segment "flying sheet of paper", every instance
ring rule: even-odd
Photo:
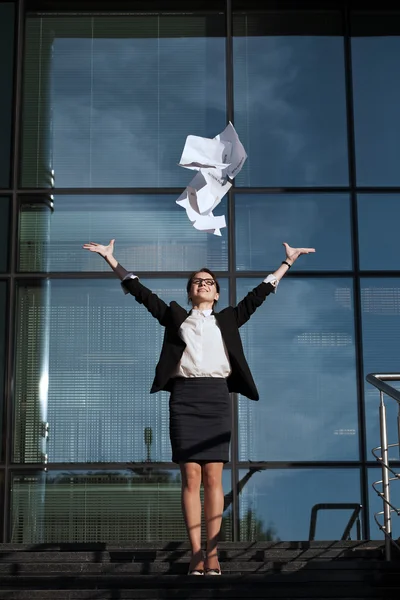
[[[246,152],[238,136],[236,131],[231,122],[230,121],[225,130],[216,136],[216,139],[220,141],[228,147],[230,148],[229,161],[224,174],[230,178],[234,178],[239,173],[242,168],[247,156]]]
[[[186,140],[179,165],[183,167],[198,171],[192,180],[176,202],[185,209],[188,217],[196,229],[217,235],[221,235],[220,229],[226,226],[225,216],[215,217],[212,212],[232,186],[228,179],[233,179],[240,171],[247,157],[245,150],[231,122],[227,126],[222,132],[212,139],[189,135]]]
[[[223,142],[216,139],[212,139],[189,135],[187,137],[183,152],[180,160],[179,165],[190,169],[198,170],[204,168],[224,169],[229,166],[226,162],[226,158],[231,152],[231,148]]]
[[[211,210],[207,215],[201,215],[193,208],[193,204],[197,205],[196,199],[193,199],[193,194],[188,194],[186,191],[176,202],[185,209],[188,217],[196,229],[221,236],[220,228],[226,227],[225,216],[214,216]]]
[[[217,176],[213,171],[206,169],[201,169],[194,177],[186,189],[187,192],[191,198],[193,207],[200,215],[206,215],[218,205],[223,197],[229,190],[231,188],[232,184],[225,179]]]
[[[226,226],[225,217],[224,215],[220,216],[214,216],[211,211],[210,215],[198,217],[193,224],[194,227],[199,230],[208,232],[212,231],[216,235],[221,235],[220,229]]]

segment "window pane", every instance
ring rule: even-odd
[[[369,373],[400,373],[399,362],[400,314],[400,278],[362,278],[361,284],[362,326],[364,372],[365,376]],[[373,448],[380,445],[379,415],[380,394],[378,390],[365,381],[365,395],[367,434],[367,448],[368,456],[372,460],[370,452]],[[397,428],[397,403],[385,395],[385,402],[387,409],[388,441],[393,444],[398,441]],[[400,390],[400,382],[390,384]]]
[[[161,470],[145,465],[130,470],[118,471],[59,472],[51,471],[47,473],[15,474],[12,483],[12,523],[11,542],[18,543],[102,542],[108,543],[173,541],[186,539],[186,530],[181,512],[180,485],[180,470]],[[224,518],[223,538],[229,541],[232,537],[231,519],[228,513]],[[230,493],[230,471],[226,470],[223,476],[224,493]]]
[[[0,272],[6,272],[8,268],[9,235],[10,226],[9,217],[9,207],[10,201],[8,197],[0,197]]]
[[[358,469],[289,469],[287,470],[267,470],[255,474],[248,483],[239,497],[240,507],[240,535],[242,541],[278,541],[307,540],[309,536],[312,507],[317,503],[360,503],[359,473]],[[336,508],[335,510],[318,511],[315,539],[322,540],[337,540],[341,538],[353,510]],[[356,539],[355,532],[356,528],[352,527],[352,539]]]
[[[236,243],[237,255],[236,259],[237,271],[277,269],[284,257],[283,241],[288,241],[292,246],[315,247],[317,252],[296,262],[293,270],[314,270],[351,269],[351,239],[349,198],[343,195],[320,195],[316,196],[299,194],[271,195],[236,195],[235,203]],[[336,242],[340,238],[340,245]]]
[[[0,2],[0,54],[1,58],[0,67],[0,90],[1,88],[0,100],[0,187],[7,188],[10,186],[10,162],[11,140],[12,107],[13,89],[13,71],[14,41],[14,4],[10,3]]]
[[[379,497],[372,487],[373,482],[378,482],[382,480],[382,470],[379,468],[371,468],[368,470],[369,488],[369,507],[370,513],[369,517],[370,521],[370,539],[375,540],[384,540],[384,535],[380,530],[373,515],[384,510],[383,500]],[[400,490],[399,483],[395,481],[390,484],[390,500],[393,505],[394,506],[400,509]],[[392,536],[398,543],[400,535],[400,518],[393,512],[391,522]],[[377,519],[382,526],[384,522],[383,515],[377,515]],[[383,491],[382,484],[376,486],[379,491]],[[398,467],[394,469],[398,473],[400,470]]]
[[[144,308],[128,295],[124,295],[117,280],[49,280],[41,287],[21,283],[18,290],[17,354],[16,358],[14,462],[42,462],[46,454],[49,462],[81,462],[172,461],[169,437],[168,393],[149,394],[163,338],[163,330]],[[187,308],[185,279],[159,279],[142,282],[168,302],[174,299]],[[221,305],[227,305],[227,281],[221,281]],[[152,429],[152,444],[148,448],[145,442],[147,427]],[[48,437],[44,437],[46,423],[48,423]]]
[[[185,186],[192,180],[193,172],[177,167],[188,133],[212,138],[226,127],[225,101],[225,63],[224,14],[160,14],[108,16],[59,16],[31,17],[27,19],[24,88],[22,185],[26,187],[152,187]]]
[[[6,315],[7,293],[7,283],[3,281],[0,281],[0,462],[4,462],[4,457],[2,453],[4,449],[4,444],[2,439],[3,431],[3,419],[5,410],[4,399],[4,395],[6,351],[5,345],[6,331]],[[0,482],[1,484],[1,477]]]
[[[356,162],[357,184],[363,186],[397,186],[400,182],[398,159],[400,148],[398,132],[400,125],[399,107],[400,101],[400,83],[397,76],[400,66],[400,14],[387,12],[381,15],[372,12],[368,14],[357,14],[353,15],[352,65],[356,154]]]
[[[345,89],[343,42],[339,13],[319,12],[276,11],[262,14],[237,14],[234,18],[234,86],[235,126],[250,157],[235,182],[242,186],[311,186],[348,185]]]
[[[228,258],[227,229],[221,231],[221,237],[196,230],[189,220],[184,209],[175,203],[176,196],[96,196],[56,196],[53,201],[48,197],[23,199],[20,215],[20,255],[19,270],[24,271],[110,271],[109,265],[96,254],[82,250],[82,244],[91,241],[106,244],[115,237],[115,255],[124,267],[138,271],[192,271],[206,265],[216,271],[227,270]],[[227,215],[227,203],[225,197],[214,213]]]
[[[360,263],[361,269],[374,270],[399,270],[398,249],[398,225],[400,218],[400,196],[383,194],[359,194],[357,199],[358,209],[358,216]]]
[[[358,460],[358,430],[352,281],[347,279],[303,279],[289,278],[280,282],[276,297],[272,294],[241,331],[246,355],[260,394],[260,402],[254,402],[242,397],[239,402],[239,460],[285,461],[342,460]],[[260,282],[254,279],[238,280],[238,299]]]

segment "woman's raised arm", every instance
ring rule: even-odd
[[[269,293],[276,288],[279,282],[287,272],[298,257],[303,254],[307,254],[315,252],[315,248],[292,248],[287,243],[283,243],[285,249],[286,255],[285,259],[275,272],[269,275],[264,282],[269,284],[269,288],[264,285],[259,285],[247,294],[237,305],[234,309],[238,326],[239,327],[246,323],[258,307],[262,304]]]
[[[169,308],[168,305],[153,292],[140,283],[138,278],[133,274],[127,271],[118,263],[113,254],[115,241],[113,238],[107,246],[92,242],[87,243],[83,245],[83,249],[96,253],[103,257],[113,270],[122,282],[123,292],[132,294],[139,303],[144,305],[147,309],[160,323],[165,326]]]
[[[118,262],[113,255],[114,251],[114,247],[115,239],[112,239],[107,246],[99,244],[94,242],[90,242],[83,245],[83,249],[93,252],[97,253],[104,258],[120,279],[123,280],[128,273]]]

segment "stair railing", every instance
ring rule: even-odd
[[[400,451],[400,392],[386,382],[400,382],[400,374],[393,374],[369,373],[366,378],[367,382],[379,390],[380,394],[379,419],[380,425],[380,446],[373,448],[372,453],[377,461],[381,463],[382,473],[382,479],[374,482],[371,486],[382,499],[383,503],[383,510],[375,513],[374,518],[379,528],[383,533],[385,537],[385,557],[388,562],[391,558],[392,545],[400,551],[400,546],[392,537],[392,513],[400,514],[400,509],[395,507],[391,502],[390,497],[390,482],[400,479],[400,473],[398,473],[390,466],[389,457],[389,448],[398,447]],[[384,394],[396,401],[398,405],[397,425],[398,439],[398,443],[388,444],[387,435],[386,407],[384,401]],[[380,521],[383,514],[383,525]]]
[[[350,532],[355,522],[356,524],[356,529],[357,541],[361,540],[361,532],[360,515],[362,508],[362,504],[352,503],[321,503],[313,505],[311,512],[309,536],[309,541],[313,541],[315,538],[316,527],[318,512],[322,510],[349,510],[354,509],[350,517],[342,535],[341,540],[350,540]]]

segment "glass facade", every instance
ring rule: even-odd
[[[205,265],[217,273],[221,286],[220,308],[235,303],[279,266],[284,257],[283,244],[316,247],[317,253],[301,258],[241,331],[244,349],[260,395],[259,403],[233,393],[232,455],[223,475],[225,499],[222,540],[307,540],[313,507],[324,502],[337,507],[319,514],[315,539],[340,539],[351,515],[340,504],[362,504],[361,535],[364,539],[382,539],[373,516],[382,506],[370,484],[381,477],[370,450],[379,445],[378,392],[364,381],[367,372],[398,372],[400,321],[400,267],[397,244],[400,191],[397,165],[399,88],[396,77],[400,38],[400,14],[384,9],[362,12],[339,0],[316,10],[307,2],[264,3],[262,11],[251,1],[193,2],[189,7],[173,0],[144,9],[142,2],[63,2],[55,0],[0,1],[1,96],[0,101],[0,517],[2,541],[32,543],[184,540],[186,536],[180,509],[180,474],[170,457],[168,393],[149,394],[164,331],[131,296],[123,294],[117,279],[101,256],[82,250],[84,242],[115,243],[116,258],[166,301],[188,306],[185,288],[188,274]],[[187,134],[213,138],[232,121],[249,157],[215,212],[228,220],[219,237],[195,230],[176,201],[190,180],[190,172],[178,166]],[[389,442],[396,438],[396,407],[388,402]]]
[[[164,538],[173,541],[182,541],[185,537],[185,526],[180,513],[180,470],[157,469],[148,464],[133,466],[128,470],[78,471],[58,471],[15,474],[12,481],[12,523],[11,540],[15,543],[56,543],[61,539],[67,542],[100,542],[104,540],[115,543],[150,542],[159,541],[161,531]],[[232,523],[229,496],[230,475],[228,470],[223,478],[226,507],[221,532],[223,541],[232,541]]]
[[[73,16],[31,17],[27,20],[25,52],[26,73],[24,83],[23,128],[21,183],[23,187],[90,188],[97,187],[141,187],[150,188],[186,186],[187,172],[176,167],[187,133],[198,131],[211,138],[226,126],[224,15],[216,12],[208,14],[181,14]]]
[[[311,512],[314,505],[328,503],[336,504],[337,508],[319,512],[315,529],[315,538],[322,540],[336,540],[341,538],[352,513],[352,509],[342,510],[339,505],[343,503],[360,503],[360,477],[357,469],[274,469],[260,470],[251,480],[241,494],[239,507],[240,515],[241,538],[247,540],[277,541],[284,540],[300,541],[308,539],[311,519]]]
[[[262,310],[258,310],[243,330],[242,337],[245,350],[251,368],[259,387],[261,402],[253,403],[244,398],[239,400],[239,459],[245,461],[299,461],[359,460],[356,371],[352,280],[344,278],[317,278],[309,279],[292,277],[280,282],[277,295],[268,299]],[[256,279],[239,279],[237,286],[238,298],[256,285]],[[266,350],[266,339],[271,350]]]
[[[249,11],[234,14],[233,27],[233,55],[235,123],[250,157],[238,177],[237,185],[248,187],[282,187],[347,186],[349,181],[347,154],[346,107],[343,34],[340,12],[301,12],[284,10],[253,14]]]
[[[376,15],[373,11],[357,12],[353,17],[352,64],[354,99],[354,118],[356,153],[357,185],[377,187],[400,186],[400,178],[396,158],[399,147],[399,140],[396,132],[400,124],[400,117],[397,109],[400,98],[400,87],[397,78],[393,76],[399,65],[400,40],[398,28],[399,13],[388,11]]]
[[[12,2],[4,2],[0,1],[0,54],[1,58],[0,69],[0,130],[1,134],[0,141],[0,188],[8,188],[11,183],[11,157],[12,139],[11,141],[13,107],[12,103],[13,97],[13,75],[14,53],[14,34],[15,4]]]

